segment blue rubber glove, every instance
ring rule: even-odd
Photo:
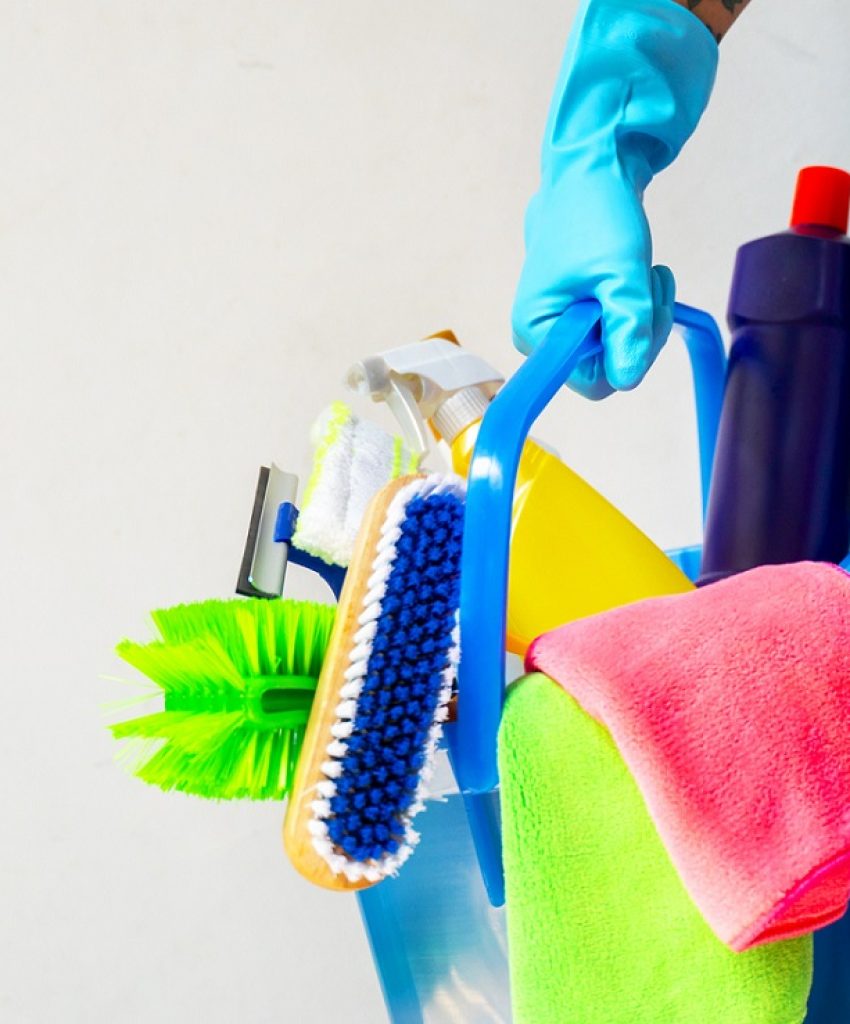
[[[672,323],[675,285],[669,268],[651,266],[651,237],[643,206],[643,193],[654,175],[672,162],[694,130],[711,94],[719,49],[709,30],[689,11],[671,0],[583,0],[572,30],[550,110],[544,138],[540,189],[530,203],[526,218],[526,257],[512,313],[516,348],[527,354],[545,337],[554,320],[575,300],[594,297],[601,303],[603,353],[578,365],[568,383],[573,389],[593,399],[638,385],[667,339]]]

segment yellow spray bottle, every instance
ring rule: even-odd
[[[591,486],[546,449],[528,439],[520,458],[513,504],[506,643],[509,651],[522,655],[535,637],[567,622],[648,597],[689,591],[694,585],[648,537]],[[426,420],[432,434],[449,446],[453,471],[465,477],[470,465],[480,422],[504,378],[483,360],[459,346],[450,332],[378,354],[355,365],[347,375],[350,388],[390,404],[411,446],[424,453],[428,447]]]

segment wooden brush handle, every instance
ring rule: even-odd
[[[335,874],[314,848],[308,824],[312,817],[311,802],[317,797],[315,786],[325,778],[320,766],[328,759],[327,748],[334,738],[331,732],[350,660],[355,635],[360,628],[358,620],[362,612],[378,544],[388,508],[398,491],[422,474],[398,478],[383,487],[370,502],[358,535],[355,551],[344,584],[334,626],[320,676],[288,803],[283,832],[285,849],[292,863],[301,874],[316,885],[339,891],[354,891],[366,888],[375,883],[364,880],[352,882],[343,874]]]

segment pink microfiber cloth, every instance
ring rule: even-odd
[[[809,563],[758,568],[694,592],[644,601],[569,624],[537,639],[527,653],[526,666],[559,682],[589,714],[607,727],[638,785],[657,830],[691,898],[717,936],[736,952],[772,940],[803,935],[842,916],[850,894],[850,575],[832,565]]]

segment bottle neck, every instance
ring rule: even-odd
[[[788,229],[789,233],[819,238],[844,242],[850,241],[846,233],[837,228],[815,224],[798,224]]]
[[[463,389],[451,396],[437,408],[431,421],[434,428],[448,445],[452,445],[455,440],[466,428],[482,419],[490,403],[490,399],[486,391],[478,386],[472,386]]]

